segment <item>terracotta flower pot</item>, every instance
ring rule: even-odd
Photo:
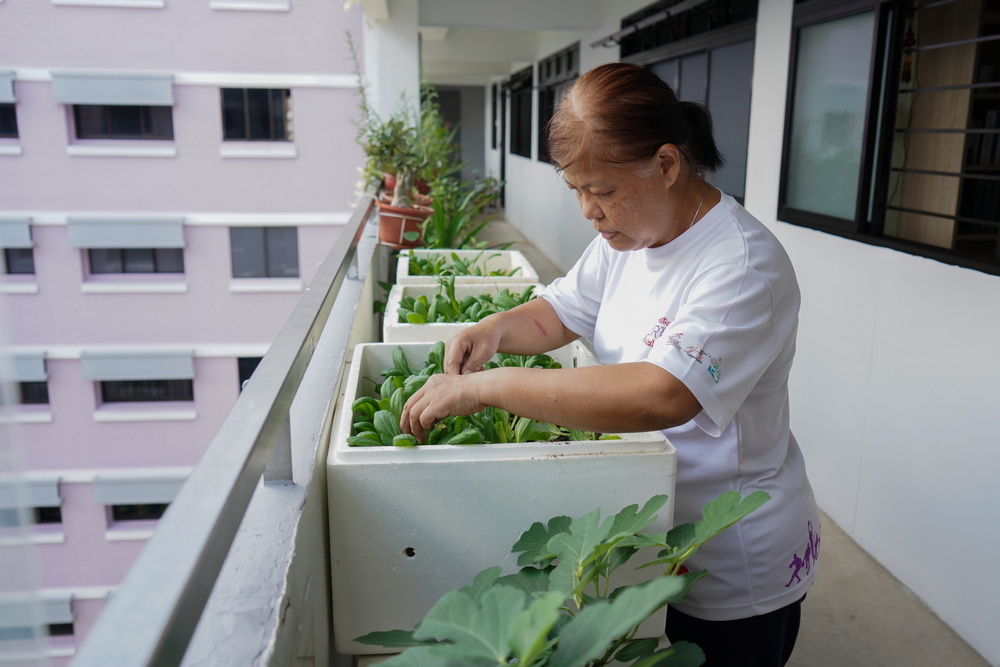
[[[386,191],[390,193],[394,191],[396,182],[396,178],[395,174],[384,173],[384,187]]]
[[[379,200],[379,235],[381,243],[397,248],[411,248],[420,245],[421,223],[433,212],[430,208],[422,206],[407,208],[396,207]],[[409,232],[416,232],[416,237],[411,240],[404,236]]]

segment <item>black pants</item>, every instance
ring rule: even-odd
[[[671,642],[688,641],[698,645],[705,652],[706,660],[702,667],[781,667],[786,664],[793,650],[799,629],[802,597],[799,601],[764,615],[729,621],[708,621],[694,618],[668,606],[666,626],[666,634]]]

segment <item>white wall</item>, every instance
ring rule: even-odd
[[[776,220],[793,0],[764,0],[759,4],[747,169],[746,207],[773,230],[787,249],[796,268],[803,296],[797,355],[791,382],[793,428],[804,452],[820,505],[839,526],[896,576],[991,663],[1000,664],[1000,635],[995,630],[1000,581],[991,566],[1000,558],[1000,542],[988,477],[1000,468],[1000,439],[995,424],[1000,404],[1000,347],[995,341],[1000,325],[1000,278],[790,225]],[[568,269],[594,233],[549,165],[511,155],[507,161],[507,218],[562,269]],[[587,39],[581,41],[582,71],[618,56],[613,50],[591,50]],[[498,155],[487,147],[487,165],[498,169]]]
[[[1000,403],[1000,350],[995,335],[1000,325],[1000,278],[782,223],[776,221],[786,77],[789,59],[791,0],[770,0],[759,5],[748,163],[747,207],[774,230],[792,257],[803,293],[797,356],[791,380],[793,429],[801,445],[819,502],[832,519],[992,663],[1000,664],[1000,637],[995,630],[1000,581],[993,573],[1000,549],[989,476],[1000,467],[1000,438],[995,425]]]

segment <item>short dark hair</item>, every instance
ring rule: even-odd
[[[693,102],[679,101],[671,87],[651,71],[636,65],[624,63],[610,63],[590,69],[574,83],[556,109],[547,127],[547,146],[551,160],[560,171],[579,161],[589,164],[601,163],[622,166],[650,159],[663,144],[675,144],[696,172],[715,171],[723,165],[723,158],[715,143],[711,115],[704,105]]]

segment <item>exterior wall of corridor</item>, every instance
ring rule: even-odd
[[[1000,348],[994,341],[1000,322],[1000,278],[788,224],[777,219],[780,163],[791,33],[792,0],[761,1],[757,22],[745,206],[778,235],[794,262],[803,295],[797,354],[791,384],[793,430],[804,452],[818,500],[827,515],[992,663],[1000,663],[1000,638],[993,627],[1000,580],[987,574],[1000,556],[1000,534],[985,527],[994,525],[991,480],[1000,463],[995,417],[1000,398]],[[549,165],[522,157],[506,156],[507,218],[562,269],[567,271],[595,233],[582,217],[576,202]],[[590,43],[616,30],[612,28],[581,41],[581,71],[617,56],[612,49],[591,49]],[[498,170],[499,155],[487,145],[487,164]]]

